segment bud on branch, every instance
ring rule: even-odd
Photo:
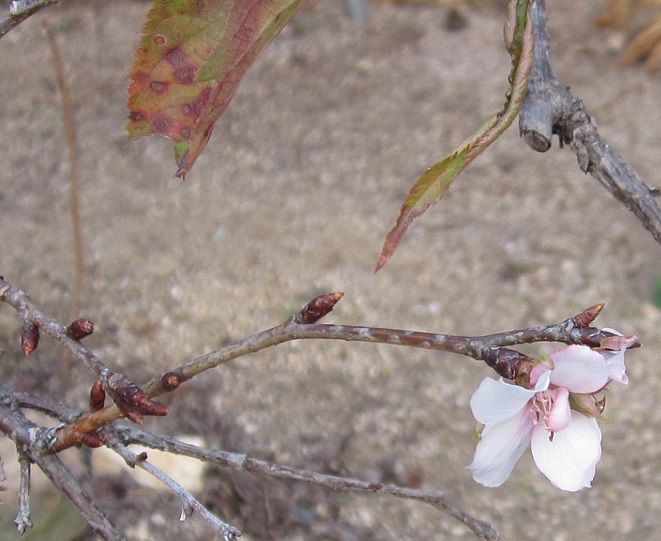
[[[28,320],[24,320],[22,325],[21,334],[21,346],[24,354],[28,356],[35,350],[37,349],[39,342],[39,331],[37,326],[32,322]]]
[[[122,374],[117,373],[109,378],[109,385],[107,391],[121,412],[129,419],[138,424],[142,424],[145,415],[158,416],[166,416],[169,412],[167,407],[161,403],[151,399],[135,384],[129,380]]]
[[[66,334],[71,338],[78,341],[93,333],[94,329],[94,323],[88,320],[82,319],[77,319],[69,325],[66,329]]]
[[[344,292],[331,292],[316,297],[303,307],[300,312],[293,317],[293,322],[301,324],[313,324],[332,311],[337,302],[344,296]]]

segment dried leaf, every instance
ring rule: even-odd
[[[153,134],[165,136],[175,141],[175,155],[178,166],[177,176],[184,177],[206,145],[216,122],[228,105],[247,70],[260,52],[294,15],[303,0],[154,0],[144,28],[144,35],[132,68],[128,107],[130,111],[127,130],[132,137]]]
[[[505,26],[505,35],[506,47],[512,57],[512,68],[509,79],[511,83],[504,109],[489,119],[480,130],[464,142],[447,156],[426,170],[417,180],[407,196],[396,222],[386,237],[376,268],[376,272],[388,262],[410,224],[443,196],[450,184],[465,167],[501,135],[511,124],[518,114],[526,95],[528,79],[533,65],[533,55],[534,39],[532,31],[532,22],[529,17],[530,0],[510,0],[510,16]]]

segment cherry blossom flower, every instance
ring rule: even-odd
[[[500,380],[485,377],[471,399],[470,406],[477,421],[485,425],[472,462],[469,467],[476,482],[492,487],[500,486],[509,476],[515,464],[530,444],[534,461],[541,472],[558,488],[573,492],[590,486],[601,455],[601,433],[596,418],[604,407],[597,394],[612,380],[626,384],[628,380],[625,373],[624,352],[635,340],[617,334],[612,341],[597,351],[586,346],[572,345],[553,352],[550,357],[535,365],[530,374],[530,389]]]

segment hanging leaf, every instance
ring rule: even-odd
[[[376,268],[376,272],[388,262],[410,224],[443,196],[448,187],[464,168],[504,132],[518,115],[526,95],[528,79],[533,65],[533,54],[534,40],[529,12],[530,0],[509,0],[509,14],[505,27],[505,41],[506,47],[512,58],[512,68],[509,79],[511,84],[503,110],[489,119],[480,130],[460,145],[447,156],[427,169],[417,180],[407,196],[396,222],[386,237]]]
[[[151,134],[165,136],[175,141],[175,156],[178,167],[176,175],[183,178],[190,169],[206,145],[216,122],[228,105],[247,70],[261,51],[294,15],[303,0],[154,0],[148,15],[141,44],[137,51],[131,74],[128,107],[130,111],[127,132],[133,137]]]

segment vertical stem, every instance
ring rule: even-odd
[[[43,25],[49,42],[57,86],[61,96],[69,164],[69,193],[70,211],[73,234],[73,245],[75,260],[74,286],[73,286],[70,316],[71,321],[77,319],[84,285],[84,244],[81,219],[79,192],[79,185],[77,139],[77,131],[73,113],[72,101],[68,85],[66,81],[60,49],[52,29],[45,22]]]

